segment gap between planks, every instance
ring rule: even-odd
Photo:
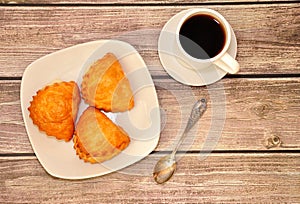
[[[192,150],[190,151],[178,151],[177,154],[179,155],[188,154],[192,155],[209,154],[217,155],[224,154],[233,155],[231,154],[238,155],[245,154],[254,155],[258,155],[283,154],[300,154],[300,150],[285,150],[279,149],[281,150],[223,150],[205,151]],[[0,155],[0,159],[14,159],[12,158],[21,159],[35,159],[36,157],[35,153],[1,153]],[[162,155],[169,154],[172,152],[170,151],[153,151],[148,155]]]
[[[300,78],[300,74],[233,74],[235,75],[228,74],[223,77],[223,79],[239,78],[242,79],[280,79],[285,80],[289,78]],[[22,77],[0,77],[0,80],[5,81],[3,80],[12,81],[21,81],[22,79]],[[167,79],[172,78],[168,75],[153,75],[155,76],[150,76],[154,79]]]

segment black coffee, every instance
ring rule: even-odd
[[[220,53],[225,44],[225,31],[222,25],[216,19],[211,16],[203,14],[193,16],[185,21],[182,26],[179,33],[179,37],[181,45],[186,52],[193,57],[199,59],[206,59],[211,58],[215,56]]]

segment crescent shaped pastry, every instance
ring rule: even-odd
[[[83,77],[83,80],[81,85],[82,89],[82,96],[86,103],[99,109],[103,110],[107,112],[121,112],[129,110],[133,108],[134,104],[134,99],[133,95],[128,78],[125,75],[120,64],[115,55],[111,53],[107,53],[104,57],[100,59],[93,63],[89,69]]]
[[[36,95],[33,98],[28,109],[30,113],[29,117],[30,116],[34,124],[38,126],[39,130],[45,132],[49,136],[53,136],[60,140],[70,141],[72,139],[74,132],[74,122],[76,119],[79,105],[80,101],[80,94],[79,89],[77,85],[73,80],[69,82],[62,82],[56,83],[49,85],[38,91]]]
[[[115,124],[103,113],[99,110],[93,107],[88,107],[83,113],[80,117],[75,130],[75,134],[73,139],[74,143],[74,148],[78,156],[86,162],[95,163],[100,163],[110,159],[117,155],[129,145],[130,139],[126,132],[120,127]]]

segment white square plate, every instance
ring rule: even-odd
[[[38,159],[47,172],[53,176],[66,179],[83,179],[102,175],[119,170],[136,162],[148,155],[156,146],[158,142],[160,133],[160,114],[158,101],[155,88],[150,74],[143,60],[137,51],[129,44],[121,41],[111,40],[101,40],[82,44],[67,48],[45,56],[37,60],[28,66],[23,75],[21,86],[21,104],[23,117],[30,142]],[[130,111],[119,113],[107,113],[108,117],[123,128],[131,136],[131,141],[128,147],[120,154],[108,161],[98,164],[94,164],[86,163],[77,156],[73,146],[73,141],[68,142],[60,141],[39,131],[30,118],[28,108],[32,99],[38,90],[51,83],[57,80],[68,81],[76,81],[79,87],[84,73],[93,62],[104,56],[108,52],[114,53],[122,65],[123,69],[129,80],[134,93],[135,107]],[[87,106],[82,99],[77,118],[78,119]]]

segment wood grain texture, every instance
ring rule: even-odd
[[[0,203],[168,203],[300,203],[300,81],[300,37],[300,5],[293,0],[265,0],[264,2],[247,0],[202,0],[198,1],[142,0],[43,0],[0,0],[0,168]],[[32,62],[45,55],[73,45],[100,39],[119,39],[132,44],[142,55],[154,80],[160,104],[162,132],[158,146],[151,154],[141,161],[123,170],[100,177],[83,180],[72,181],[55,178],[46,173],[34,155],[23,122],[20,104],[20,79],[26,67]],[[171,79],[161,66],[157,52],[157,40],[162,27],[175,14],[185,9],[205,6],[221,12],[232,26],[238,39],[238,60],[241,66],[240,76],[228,76],[217,83],[204,87],[195,87],[185,86]],[[170,181],[161,186],[154,183],[151,175],[154,164],[162,156],[171,150],[183,130],[194,101],[202,96],[208,99],[208,110],[200,120],[180,149],[178,169]],[[208,152],[215,150],[212,154],[201,154],[203,149]]]
[[[211,148],[218,150],[255,150],[280,149],[284,150],[291,149],[300,149],[300,109],[299,105],[300,101],[300,78],[250,79],[224,79],[215,84],[205,87],[191,87],[182,85],[169,78],[154,78],[161,110],[162,128],[160,141],[156,151],[166,150],[170,150],[175,144],[182,132],[190,112],[191,107],[197,98],[204,97],[208,99],[208,109],[198,124],[191,132],[189,137],[182,146],[181,150],[211,150]],[[26,133],[21,113],[19,93],[20,87],[20,81],[0,81],[0,153],[33,153]],[[272,141],[274,137],[279,139],[278,143]]]
[[[0,188],[1,193],[0,198],[5,203],[204,203],[204,202],[215,203],[299,203],[300,177],[299,168],[300,154],[212,154],[204,160],[199,160],[198,156],[194,154],[186,154],[178,164],[178,168],[174,176],[168,182],[163,185],[159,185],[154,182],[151,175],[154,161],[158,159],[160,155],[150,155],[143,162],[147,164],[136,164],[130,167],[132,169],[131,174],[125,174],[126,169],[122,172],[113,173],[100,177],[84,180],[78,180],[72,181],[53,178],[47,174],[34,157],[21,158],[7,157],[0,157],[0,179],[1,183]]]
[[[100,39],[119,39],[131,43],[141,54],[150,69],[151,75],[166,75],[159,61],[157,53],[157,40],[160,32],[165,23],[175,14],[185,9],[193,8],[196,6],[166,6],[162,7],[152,6],[116,6],[112,7],[108,6],[90,7],[86,6],[78,7],[32,7],[28,6],[22,7],[16,7],[2,6],[0,10],[0,77],[20,77],[27,66],[35,60],[49,53],[77,44]],[[239,74],[299,74],[300,46],[299,42],[300,24],[300,4],[258,4],[260,5],[236,5],[208,6],[223,14],[231,24],[236,34],[238,41],[238,54],[237,59],[240,63],[241,67]]]
[[[196,4],[207,3],[211,4],[218,3],[235,3],[248,2],[252,2],[252,0],[199,0],[198,1],[192,0],[184,0],[186,1],[178,0],[104,0],[62,0],[45,0],[41,1],[37,0],[1,0],[0,3],[5,4],[40,4],[38,5],[47,4],[79,4],[95,4],[99,5],[116,4],[116,5],[121,4],[141,4],[141,5],[145,4],[149,5],[150,4],[179,4],[177,5],[184,4]],[[256,0],[256,2],[282,2],[282,0],[260,0]],[[296,0],[283,0],[285,2],[293,2]]]

